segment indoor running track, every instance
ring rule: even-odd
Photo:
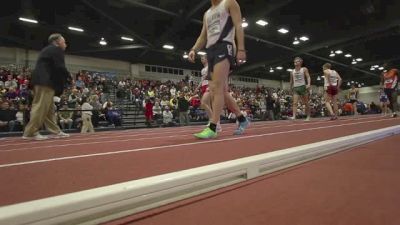
[[[345,117],[335,121],[316,119],[310,122],[296,121],[253,122],[244,135],[238,136],[231,135],[236,124],[222,124],[223,132],[217,139],[207,140],[196,140],[192,134],[201,130],[202,126],[115,131],[90,134],[74,134],[68,139],[52,139],[44,141],[26,141],[19,138],[7,138],[1,140],[0,151],[0,206],[23,202],[53,196],[124,182],[147,177],[202,166],[306,144],[392,126],[400,124],[400,118],[373,116]]]

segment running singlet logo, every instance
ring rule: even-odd
[[[221,31],[220,20],[220,15],[218,11],[214,13],[209,17],[209,18],[207,22],[208,24],[208,31],[211,36],[219,35]]]
[[[228,55],[233,56],[233,50],[232,45],[227,45]]]

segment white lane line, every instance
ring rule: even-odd
[[[140,136],[145,136],[141,134],[136,134],[120,136],[116,139],[108,140],[112,137],[107,138],[107,140],[100,140],[96,136],[95,138],[79,140],[80,143],[76,143],[77,140],[72,140],[68,141],[63,144],[59,143],[60,141],[55,144],[51,145],[26,146],[4,150],[0,150],[0,154],[3,153],[9,152],[24,151],[28,150],[29,151],[35,149],[44,149],[61,147],[78,146],[82,146],[96,144],[112,143],[116,143],[136,141],[142,141],[152,139],[162,140],[163,139],[177,138],[181,137],[192,136],[192,134],[186,134],[193,130],[180,130],[182,131],[167,132],[159,133],[147,134],[152,136],[150,137],[137,138]],[[310,125],[310,123],[303,123],[299,124],[293,123],[285,125],[270,126],[269,124],[264,123],[262,124],[253,125],[247,130],[254,130],[267,129],[287,127]],[[324,124],[328,123],[332,123],[332,121],[322,121],[318,122],[311,123],[314,125]],[[170,135],[166,136],[166,134],[178,134],[180,135]],[[54,141],[50,142],[45,142],[44,144],[56,142]],[[88,140],[95,140],[97,141],[88,142]],[[136,138],[133,141],[132,138]],[[85,140],[87,142],[81,142]],[[179,134],[180,133],[186,133],[184,134]],[[68,143],[73,142],[75,143]]]
[[[154,135],[167,133],[172,132],[184,132],[190,130],[196,130],[200,129],[201,125],[195,125],[193,126],[178,127],[164,128],[156,128],[150,129],[146,128],[136,129],[108,131],[99,132],[94,134],[87,134],[83,135],[78,133],[79,134],[72,134],[71,138],[65,139],[53,139],[40,142],[41,143],[48,143],[64,141],[67,142],[92,140],[94,139],[98,139],[101,137],[108,137],[106,138],[114,137],[129,136],[133,134],[136,135],[149,135],[154,134]],[[259,124],[274,124],[279,123],[299,125],[312,124],[320,123],[325,122],[332,122],[324,118],[316,118],[309,122],[305,122],[299,119],[294,121],[289,120],[266,121],[251,123],[256,126]],[[27,144],[31,145],[33,142],[22,140],[19,136],[14,138],[6,138],[2,143],[1,147],[14,146],[22,145]],[[374,118],[383,118],[380,116],[361,116],[363,117],[340,118],[339,122],[340,121],[353,121],[364,120]],[[237,127],[235,123],[229,123],[227,124],[223,124],[223,128]],[[14,142],[18,141],[18,143]]]
[[[229,141],[239,140],[269,136],[282,134],[295,133],[299,132],[317,130],[337,127],[341,127],[359,124],[363,124],[367,123],[378,122],[386,119],[381,120],[358,122],[351,123],[319,127],[311,128],[300,129],[287,131],[277,132],[264,134],[244,136],[213,140],[199,141],[189,143],[169,145],[165,146],[159,146],[142,148],[123,150],[107,152],[90,154],[69,156],[63,157],[54,158],[38,160],[19,162],[15,163],[3,164],[0,165],[0,168],[5,168],[10,167],[27,165],[32,164],[38,164],[56,161],[60,161],[67,160],[93,157],[99,156],[103,156],[119,154],[135,152],[152,150],[159,149],[167,149],[177,147],[198,145],[212,143],[224,142]]]

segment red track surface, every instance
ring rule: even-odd
[[[268,224],[276,225],[400,225],[399,211],[400,207],[400,168],[399,135],[381,140],[317,160],[286,170],[206,194],[109,223],[109,225],[123,224],[146,225],[163,225],[167,224],[184,225],[200,225],[204,224],[221,225],[264,225]]]
[[[42,142],[24,141],[18,138],[12,138],[1,141],[0,152],[0,179],[2,183],[0,187],[0,206],[68,193],[137,179],[229,160],[334,138],[400,124],[400,119],[369,117],[348,118],[334,121],[315,120],[311,122],[291,121],[264,122],[254,123],[243,136],[231,136],[235,124],[223,125],[224,132],[217,139],[205,141],[193,139],[192,133],[198,131],[201,127],[189,127],[154,129],[133,130],[97,133],[88,135],[77,134],[68,139],[54,139]]]

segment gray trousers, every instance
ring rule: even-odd
[[[185,125],[189,125],[189,115],[187,111],[183,112],[179,112],[179,122],[181,126],[185,124]]]

